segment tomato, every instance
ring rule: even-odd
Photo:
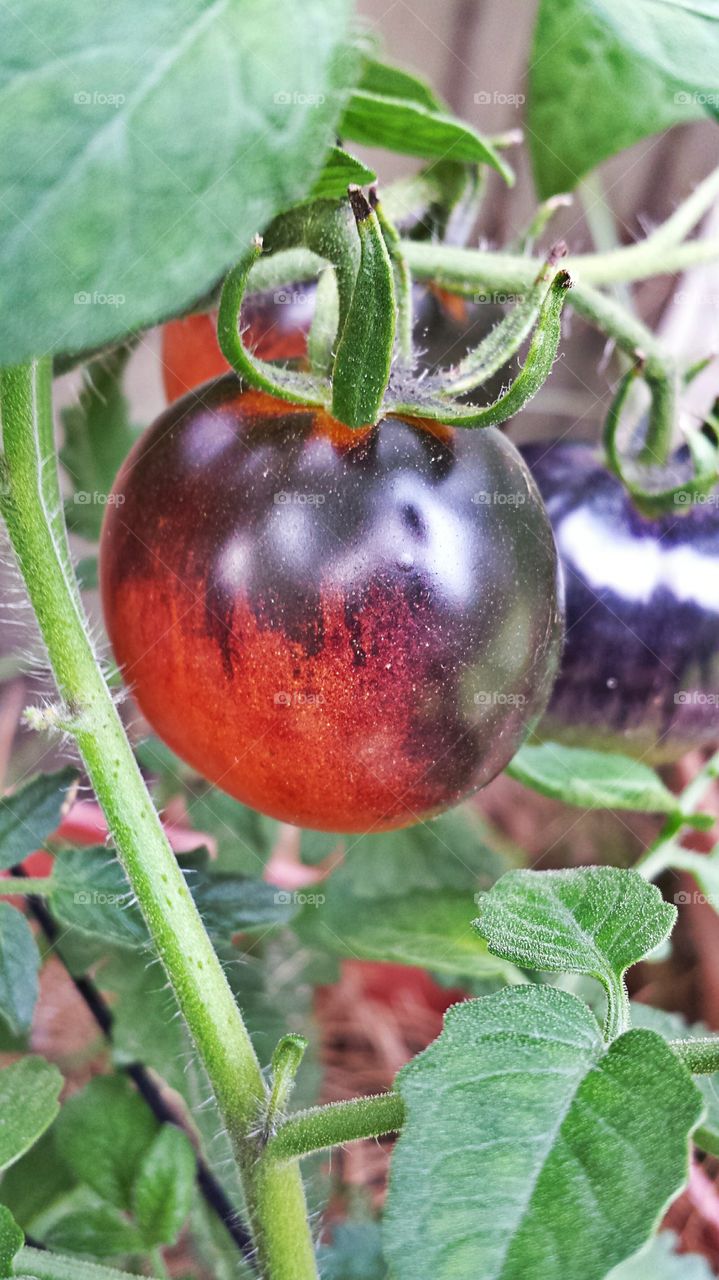
[[[137,443],[120,473],[106,515],[101,548],[101,584],[107,628],[116,656],[147,720],[174,750],[211,781],[251,806],[298,825],[345,832],[405,825],[439,812],[488,782],[505,766],[548,700],[561,642],[556,555],[546,514],[518,452],[497,430],[456,430],[387,418],[366,431],[352,432],[321,413],[297,408],[241,386],[230,374],[170,407]]]
[[[597,451],[587,444],[557,442],[552,445],[536,444],[522,450],[543,495],[555,533],[565,582],[567,635],[560,673],[541,733],[571,744],[619,750],[658,762],[676,759],[690,748],[719,742],[719,492],[656,520],[641,516],[618,479],[606,469]]]
[[[420,367],[431,369],[456,362],[486,333],[499,316],[499,309],[489,304],[472,303],[437,290],[417,287],[415,291],[415,333]],[[243,307],[242,317],[246,341],[262,359],[300,359],[306,355],[308,333],[314,312],[315,285],[310,283],[250,296]],[[228,371],[229,367],[217,343],[215,313],[203,313],[170,322],[164,326],[162,338],[162,369],[164,388],[169,403],[195,387]],[[482,390],[483,399],[490,400],[501,392],[502,378],[498,375]]]
[[[306,352],[308,334],[314,309],[315,289],[314,283],[252,295],[243,306],[242,319],[246,340],[258,356],[266,360],[301,358]],[[172,321],[164,326],[162,338],[162,369],[164,388],[168,402],[174,401],[195,387],[228,371],[229,367],[217,343],[215,313],[202,313]]]

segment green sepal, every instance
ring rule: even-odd
[[[327,395],[322,383],[309,375],[272,364],[255,356],[246,346],[238,324],[238,320],[251,269],[262,253],[263,245],[260,237],[255,237],[250,248],[226,277],[222,289],[218,312],[217,332],[219,345],[225,357],[238,374],[252,386],[288,402],[308,407],[317,407],[325,403]]]
[[[387,411],[397,415],[410,415],[463,427],[486,427],[500,424],[521,410],[524,406],[539,390],[549,375],[557,353],[561,332],[561,312],[571,280],[567,270],[560,270],[555,275],[543,303],[524,365],[516,379],[498,399],[489,405],[479,409],[469,406],[456,406],[436,395],[428,397],[426,401],[404,399],[398,391],[388,400]]]
[[[444,388],[441,394],[452,397],[460,396],[473,390],[487,381],[515,355],[537,321],[551,285],[557,260],[566,254],[566,246],[561,241],[549,255],[533,286],[514,308],[497,323],[480,343],[452,370],[452,384]]]
[[[351,429],[375,423],[380,415],[390,375],[396,323],[396,306],[393,267],[377,215],[359,188],[350,188],[350,200],[357,224],[361,248],[360,262],[351,303],[338,343],[332,377],[332,415]]]

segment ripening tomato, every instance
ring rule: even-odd
[[[106,515],[101,548],[101,582],[106,622],[115,654],[146,718],[172,748],[212,782],[253,807],[298,825],[342,832],[402,826],[437,813],[490,781],[506,764],[547,702],[558,659],[562,629],[554,544],[544,508],[517,450],[497,430],[472,431],[386,417],[372,428],[353,432],[317,410],[304,410],[241,386],[230,374],[171,406],[138,442],[120,472]]]
[[[529,445],[522,450],[542,493],[554,529],[565,582],[567,634],[560,672],[541,733],[571,744],[618,750],[658,762],[675,760],[690,749],[719,743],[719,491],[691,504],[676,503],[676,512],[652,520],[640,514],[618,478],[608,471],[597,450],[585,443],[561,442]]]

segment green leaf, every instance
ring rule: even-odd
[[[1,1194],[3,1201],[26,1233],[41,1238],[43,1217],[48,1213],[52,1214],[58,1204],[71,1194],[76,1184],[72,1174],[59,1156],[52,1126],[22,1158],[17,1161],[3,1174]]]
[[[29,1030],[38,996],[38,973],[40,965],[40,954],[32,931],[25,916],[7,903],[0,902],[0,1018],[4,1018],[13,1033],[19,1035]]]
[[[510,776],[541,794],[584,809],[612,809],[671,814],[679,812],[678,798],[670,792],[650,767],[622,755],[599,752],[547,742],[537,746],[524,744],[513,758],[507,769]]]
[[[15,1221],[11,1213],[4,1205],[0,1205],[0,1277],[11,1277],[14,1273],[13,1260],[24,1244],[24,1234]]]
[[[108,496],[118,471],[136,438],[137,430],[131,426],[128,403],[123,392],[122,381],[130,352],[127,346],[93,361],[84,371],[84,384],[77,404],[64,410],[62,417],[65,436],[60,458],[72,482],[73,495],[65,504],[67,524],[72,531],[92,541],[98,539]]]
[[[65,1214],[49,1227],[45,1234],[44,1242],[50,1249],[98,1258],[109,1258],[140,1252],[143,1245],[142,1237],[136,1227],[113,1206],[100,1200],[77,1210]]]
[[[375,1221],[363,1223],[346,1222],[335,1225],[332,1231],[332,1243],[319,1247],[318,1256],[322,1280],[385,1280],[387,1273],[382,1254],[380,1228]]]
[[[528,126],[534,171],[540,199],[570,189],[599,162],[636,142],[679,123],[718,113],[716,69],[719,58],[719,16],[714,5],[688,0],[614,0],[541,0],[530,60]]]
[[[150,1067],[181,1095],[185,1089],[189,1041],[185,1025],[179,1014],[173,994],[163,982],[159,981],[157,967],[149,964],[145,951],[130,951],[124,948],[110,956],[97,974],[97,981],[103,991],[112,995],[113,1023],[112,1047],[113,1061],[121,1068],[140,1062]]]
[[[5,870],[20,862],[31,853],[43,846],[59,824],[69,788],[78,776],[75,768],[68,767],[56,773],[37,775],[16,792],[0,799],[0,870]]]
[[[475,927],[488,944],[490,952],[516,964],[543,971],[579,973],[596,978],[605,989],[609,1003],[609,1025],[622,1016],[626,999],[623,976],[627,968],[642,959],[669,936],[677,915],[676,907],[664,902],[657,887],[644,881],[638,872],[611,867],[590,867],[542,872],[523,870],[509,872],[481,899]]]
[[[345,109],[340,126],[341,135],[360,143],[423,158],[449,158],[469,164],[489,164],[499,172],[509,184],[513,184],[513,175],[491,143],[468,125],[416,102],[358,89],[352,95]]]
[[[50,898],[51,910],[64,924],[105,940],[109,944],[129,946],[144,946],[148,940],[147,930],[139,909],[133,903],[131,890],[120,863],[109,849],[103,846],[81,847],[62,847],[56,855]]]
[[[416,103],[433,112],[443,112],[445,105],[424,80],[401,68],[370,57],[365,63],[357,88],[363,91],[387,97],[401,99]]]
[[[338,199],[346,196],[348,186],[352,184],[363,186],[376,180],[376,173],[340,147],[331,147],[323,168],[313,187],[311,194],[311,199]]]
[[[21,17],[6,7],[0,17],[0,75],[7,104],[0,140],[0,349],[5,363],[17,363],[43,351],[75,352],[99,346],[185,308],[211,287],[255,233],[306,192],[320,168],[344,97],[360,68],[355,50],[346,47],[348,6],[345,0],[229,0],[221,5],[191,0],[180,9],[172,0],[131,0],[109,8],[104,0],[68,0],[63,22],[55,25],[49,46],[46,0],[26,0]]]
[[[133,1190],[133,1209],[146,1249],[175,1242],[190,1212],[195,1184],[195,1156],[188,1137],[175,1126],[166,1125],[160,1131],[145,1156]]]
[[[671,1231],[662,1231],[637,1255],[620,1264],[609,1273],[606,1280],[712,1280],[714,1273],[704,1257],[696,1254],[676,1253],[676,1238]]]
[[[394,1154],[384,1229],[384,1249],[394,1280],[525,1280],[530,1275],[552,1280],[581,1275],[583,1280],[602,1280],[611,1267],[637,1251],[650,1236],[666,1206],[688,1179],[689,1134],[701,1112],[701,1097],[684,1067],[657,1034],[637,1029],[622,1035],[606,1049],[593,1015],[581,1001],[558,989],[524,986],[451,1007],[441,1037],[400,1072],[396,1082],[407,1107],[407,1119]]]
[[[347,838],[345,861],[328,879],[306,891],[306,906],[292,926],[304,941],[338,955],[423,966],[447,975],[490,980],[516,981],[519,976],[513,967],[492,959],[483,943],[478,946],[470,925],[477,888],[488,888],[505,866],[483,839],[483,827],[467,808],[459,808],[433,822],[394,832]]]
[[[57,857],[50,896],[52,910],[64,923],[115,946],[144,947],[150,942],[146,925],[136,904],[120,863],[104,846],[61,849]],[[205,849],[182,857],[182,864],[191,893],[209,931],[215,940],[230,939],[233,933],[266,928],[287,923],[295,911],[290,897],[266,882],[235,875],[217,875]]]
[[[216,940],[229,940],[234,933],[262,930],[289,923],[296,911],[293,895],[263,881],[233,876],[200,876],[196,881],[190,874],[189,883],[193,897],[209,934]]]
[[[469,979],[510,982],[521,980],[512,966],[492,958],[487,949],[472,932],[470,922],[473,906],[472,895],[455,893],[449,890],[426,893],[408,893],[405,898],[373,899],[370,910],[362,912],[353,898],[328,887],[327,900],[305,908],[295,928],[303,941],[341,956],[424,967],[436,972]],[[307,896],[322,898],[322,893]]]
[[[370,899],[396,896],[401,897],[414,890],[431,892],[440,889],[469,890],[488,889],[507,868],[506,860],[490,846],[481,820],[469,806],[460,806],[434,820],[392,832],[345,837],[346,849],[345,862],[328,883],[346,880],[349,891],[358,898]]]
[[[701,1039],[712,1033],[702,1023],[690,1024],[680,1014],[667,1012],[639,1002],[633,1002],[632,1007],[632,1024],[655,1031],[666,1039]],[[719,1156],[719,1073],[696,1075],[694,1079],[704,1098],[705,1112],[700,1125],[693,1135],[694,1143],[703,1150],[715,1156]]]
[[[64,1105],[57,1123],[55,1133],[60,1154],[78,1180],[118,1210],[130,1211],[132,1204],[132,1192],[144,1159],[158,1131],[158,1124],[144,1101],[134,1090],[126,1078],[119,1076],[95,1077],[80,1093],[70,1098]]]
[[[188,794],[188,811],[191,823],[197,830],[211,835],[216,839],[218,857],[213,864],[215,872],[260,876],[277,838],[279,825],[276,821],[242,804],[219,790],[210,787],[198,794]]]
[[[342,839],[340,835],[328,832],[302,829],[300,833],[300,859],[305,865],[314,866],[322,862],[338,848]]]
[[[40,1057],[34,1055],[23,1058],[0,1071],[0,1170],[12,1165],[36,1142],[53,1121],[59,1110],[58,1098],[63,1082],[62,1076],[56,1067]]]

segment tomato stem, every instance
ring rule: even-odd
[[[294,1114],[282,1125],[268,1143],[264,1158],[277,1162],[285,1162],[347,1142],[397,1132],[401,1129],[404,1121],[404,1102],[396,1091],[384,1094],[360,1098],[313,1108]]]
[[[706,1074],[713,1074],[719,1071],[719,1036],[669,1041],[670,1047],[681,1060],[690,1072],[701,1075]]]
[[[213,1088],[218,1108],[231,1138],[242,1182],[262,1280],[316,1280],[316,1267],[299,1170],[290,1166],[278,1170],[271,1180],[271,1197],[258,1155],[256,1134],[262,1126],[268,1096],[258,1059],[239,1010],[148,793],[94,649],[73,571],[62,510],[52,428],[51,361],[46,357],[0,372],[0,415],[4,452],[4,473],[0,493],[0,508],[48,653],[55,680],[93,789],[103,810],[118,855],[133,890]]]

